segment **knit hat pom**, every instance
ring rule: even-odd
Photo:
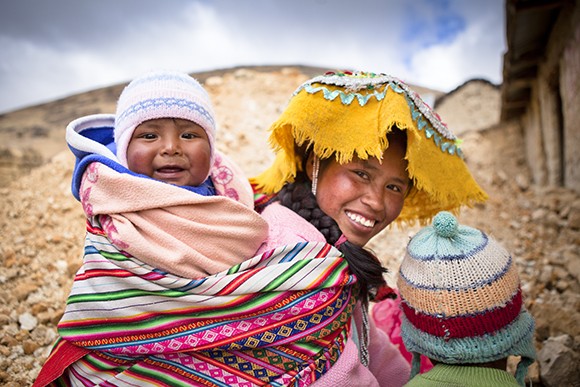
[[[433,226],[437,235],[447,238],[451,238],[457,234],[458,230],[458,221],[451,213],[446,211],[438,212],[433,221]]]

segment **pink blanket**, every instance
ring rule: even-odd
[[[156,268],[188,278],[200,278],[223,271],[254,255],[267,236],[268,224],[254,211],[251,188],[239,170],[222,155],[218,155],[212,171],[212,178],[220,196],[202,196],[173,185],[116,171],[103,164],[96,162],[89,165],[83,176],[80,192],[81,202],[87,218],[97,217],[108,238],[120,250]]]

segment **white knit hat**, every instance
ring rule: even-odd
[[[117,157],[122,166],[127,166],[127,149],[131,138],[136,127],[147,120],[162,118],[179,118],[194,122],[202,127],[206,131],[209,141],[211,152],[210,165],[213,165],[215,153],[215,137],[216,131],[214,113],[209,95],[197,80],[186,74],[168,71],[155,71],[136,78],[127,85],[121,94],[118,101],[115,122],[114,137],[117,148]]]

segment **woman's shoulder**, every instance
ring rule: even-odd
[[[261,215],[267,222],[269,227],[269,235],[265,248],[260,249],[264,251],[283,245],[306,241],[317,242],[326,242],[324,236],[311,224],[295,212],[277,202],[273,202],[264,208]]]

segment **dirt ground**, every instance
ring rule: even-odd
[[[84,220],[80,205],[70,194],[71,173],[74,161],[64,142],[64,126],[71,120],[85,114],[112,112],[123,85],[116,85],[0,116],[0,252],[0,384],[7,386],[31,385],[47,356],[56,337],[56,328],[75,273],[79,266],[84,237]],[[517,123],[500,123],[488,117],[499,117],[499,105],[488,102],[498,100],[498,90],[483,84],[469,86],[469,99],[480,98],[479,106],[487,106],[459,118],[451,116],[454,110],[460,111],[466,100],[460,89],[445,97],[446,112],[455,125],[462,127],[463,148],[469,166],[477,180],[491,197],[487,203],[462,211],[459,221],[482,229],[494,237],[511,252],[520,270],[526,304],[536,319],[537,350],[542,350],[546,339],[568,335],[567,347],[577,356],[580,342],[580,197],[576,192],[554,187],[536,187],[530,179],[525,162],[521,130]],[[263,170],[273,159],[267,143],[267,128],[278,116],[296,87],[311,76],[324,70],[298,67],[282,68],[240,68],[212,73],[198,74],[197,78],[204,82],[213,99],[219,124],[217,146],[239,163],[249,176]],[[408,238],[417,228],[387,229],[373,240],[370,247],[379,255],[391,272],[387,280],[392,284]],[[543,386],[539,376],[548,370],[535,363],[530,373],[535,386]],[[441,93],[416,87],[417,92],[437,96]]]

